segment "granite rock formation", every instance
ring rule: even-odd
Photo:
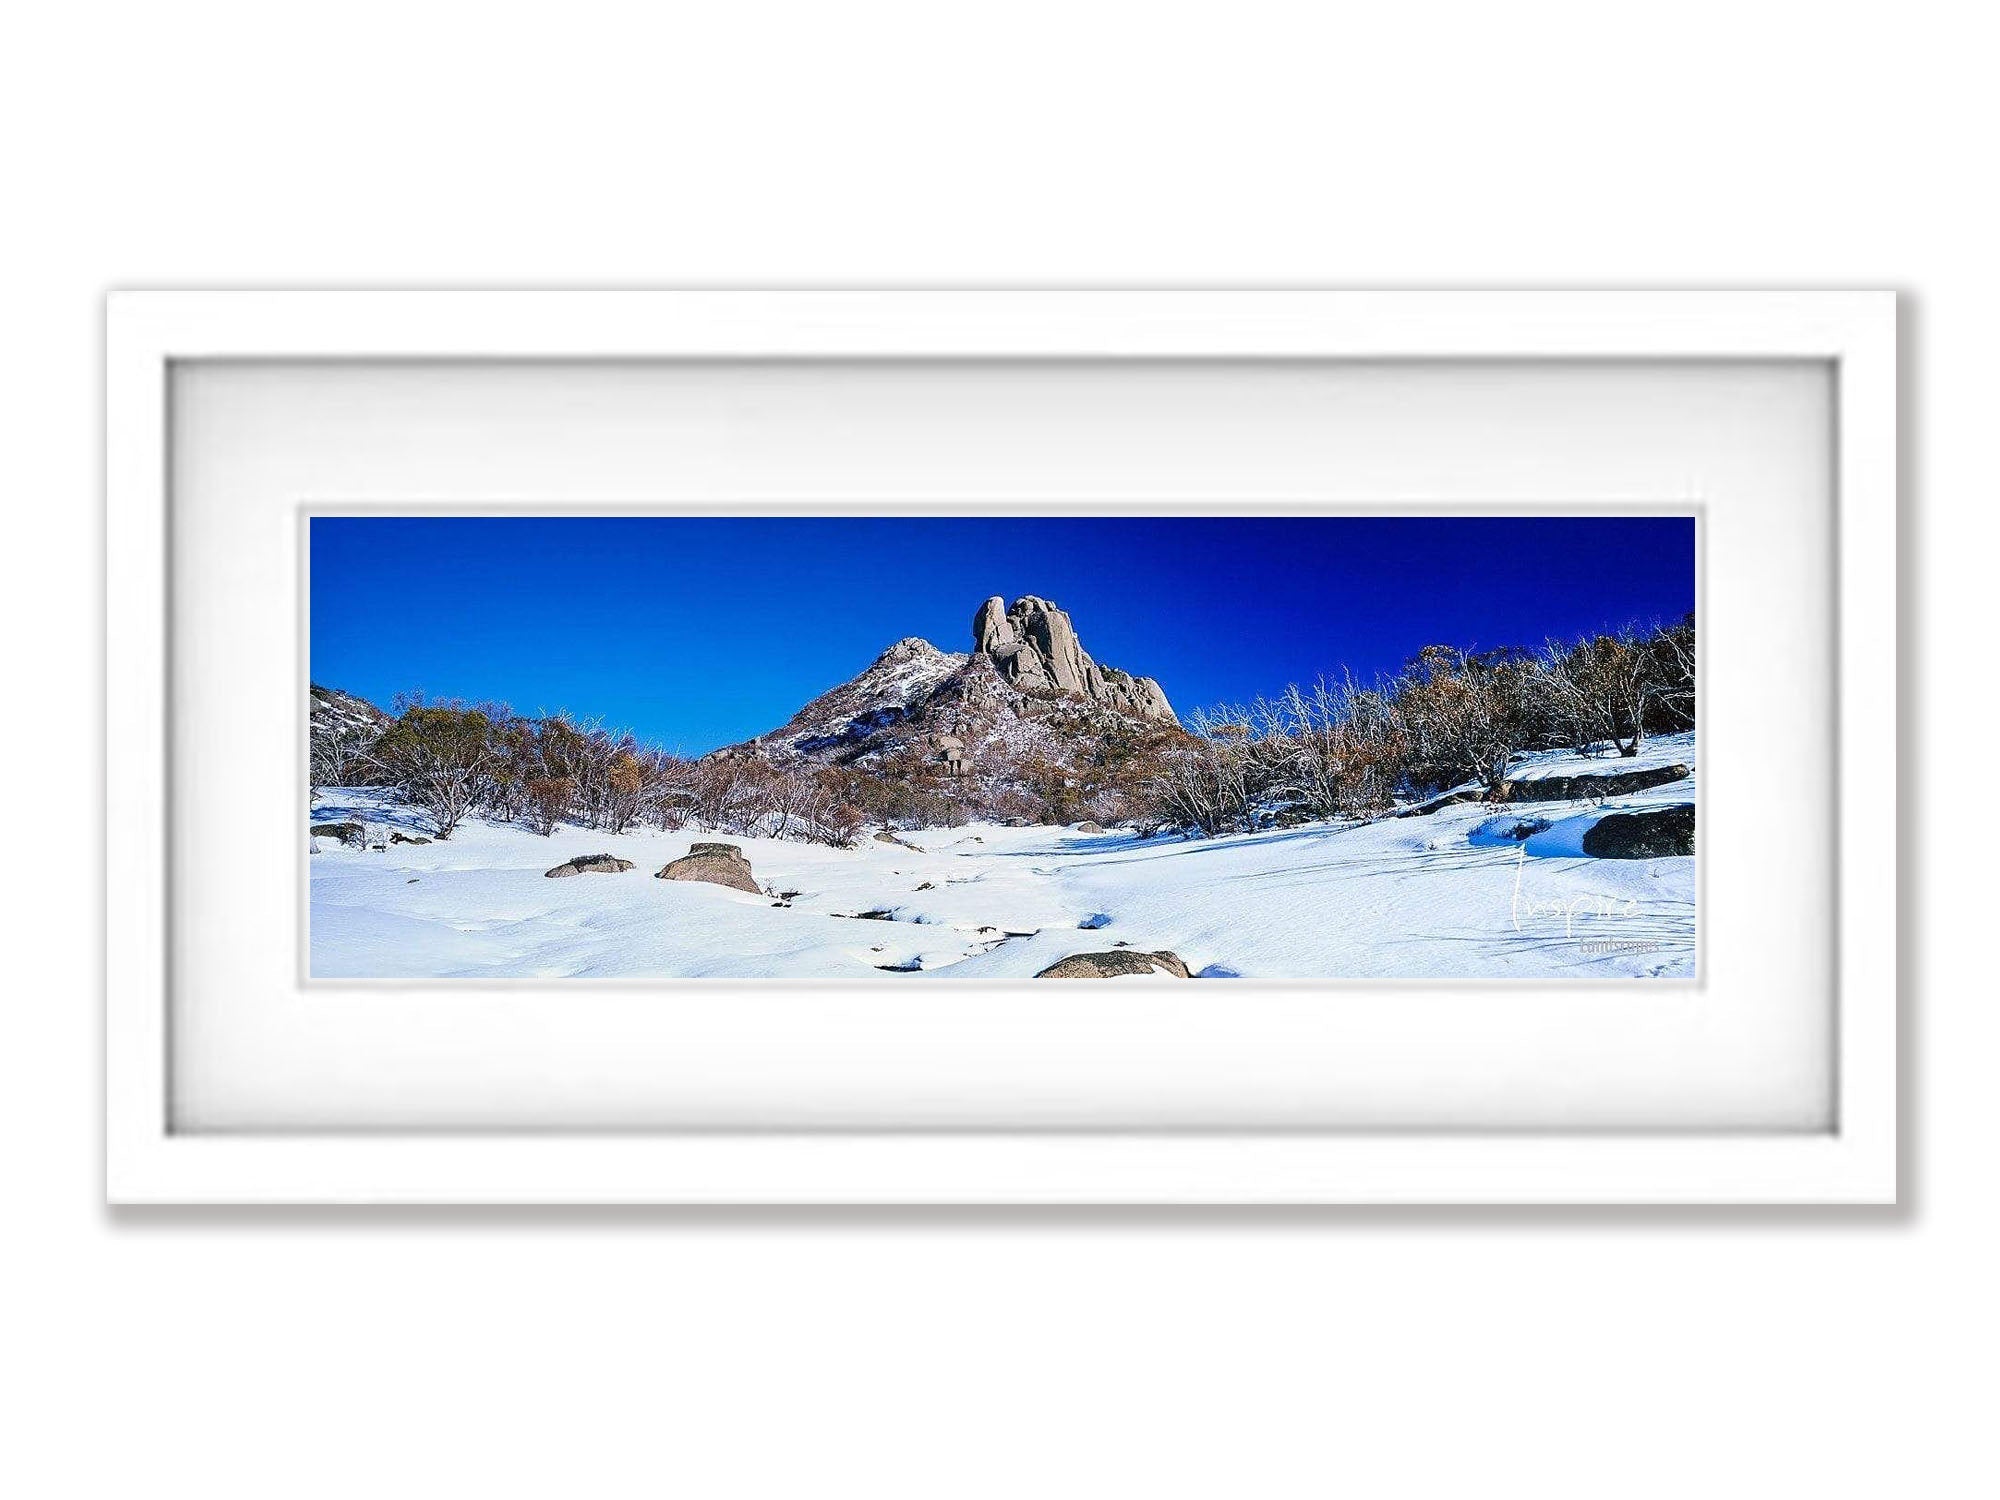
[[[1696,851],[1696,808],[1692,802],[1639,811],[1607,815],[1585,830],[1582,842],[1583,854],[1596,858],[1619,859],[1649,859],[1693,855]]]
[[[778,728],[753,740],[710,753],[712,758],[747,757],[779,764],[802,761],[905,776],[929,773],[947,782],[1007,785],[1027,767],[1102,765],[1106,758],[1181,732],[1172,708],[1159,683],[1097,663],[1083,648],[1069,614],[1047,599],[1029,594],[1009,607],[1000,596],[987,600],[974,616],[972,650],[967,654],[946,653],[918,637],[899,640],[854,678],[814,698]]]
[[[1109,978],[1163,974],[1184,979],[1192,977],[1185,962],[1171,950],[1148,952],[1135,949],[1114,949],[1105,951],[1074,954],[1040,971],[1035,977],[1056,979]]]
[[[720,842],[695,842],[691,846],[689,854],[668,863],[655,876],[659,879],[713,883],[751,894],[762,894],[753,876],[751,864],[739,845]]]
[[[545,878],[562,878],[591,873],[621,873],[635,868],[633,862],[605,853],[596,855],[578,856],[545,872]]]
[[[974,652],[990,658],[1006,681],[1029,691],[1061,692],[1146,721],[1175,722],[1175,714],[1157,681],[1098,665],[1082,647],[1069,615],[1049,600],[1027,594],[1009,607],[1001,595],[987,598],[973,621]]]

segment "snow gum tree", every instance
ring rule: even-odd
[[[524,786],[526,819],[533,831],[545,837],[552,835],[555,827],[568,811],[575,797],[576,789],[574,781],[567,777],[536,777],[527,781]]]
[[[1394,702],[1410,738],[1413,754],[1408,774],[1412,781],[1436,787],[1471,778],[1493,790],[1505,780],[1510,759],[1530,744],[1536,730],[1532,662],[1521,653],[1504,650],[1475,655],[1444,646],[1431,646],[1419,654],[1406,669]]]
[[[1196,710],[1187,717],[1188,736],[1180,743],[1160,751],[1152,763],[1149,793],[1161,820],[1210,835],[1254,827],[1255,810],[1263,779],[1250,714],[1241,708],[1224,707],[1210,710]]]
[[[1664,720],[1681,727],[1692,727],[1695,695],[1694,625],[1691,617],[1671,629],[1649,632],[1630,626],[1614,633],[1544,646],[1535,663],[1537,684],[1574,748],[1584,752],[1600,742],[1609,742],[1623,758],[1637,756],[1649,727]]]
[[[378,740],[371,754],[386,778],[432,818],[438,839],[448,838],[457,825],[486,792],[489,775],[499,759],[490,738],[494,719],[488,711],[451,704],[428,705],[413,702]]]
[[[1691,616],[1671,628],[1632,627],[1570,641],[1550,641],[1535,653],[1512,647],[1480,652],[1443,645],[1427,646],[1397,674],[1364,689],[1347,678],[1256,700],[1247,707],[1224,706],[1187,715],[1188,733],[1128,763],[1138,779],[1125,790],[1139,822],[1211,834],[1309,818],[1377,815],[1404,797],[1419,797],[1470,782],[1497,794],[1521,753],[1549,747],[1594,754],[1601,745],[1635,757],[1647,735],[1693,728],[1695,712],[1695,623]]]
[[[646,773],[643,764],[633,750],[620,748],[608,762],[605,773],[605,826],[612,834],[622,833],[636,817],[646,783]]]

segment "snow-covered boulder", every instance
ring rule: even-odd
[[[655,876],[660,879],[714,883],[752,894],[762,894],[753,877],[750,863],[739,846],[720,842],[695,842],[688,855],[667,864]]]
[[[1632,795],[1688,778],[1692,773],[1688,764],[1672,763],[1619,772],[1588,772],[1577,774],[1541,774],[1534,768],[1506,780],[1490,791],[1476,785],[1459,787],[1418,804],[1400,809],[1395,815],[1403,818],[1431,815],[1451,806],[1472,802],[1511,804],[1586,800],[1596,801]]]
[[[1695,854],[1695,804],[1682,803],[1656,809],[1606,815],[1583,833],[1582,850],[1588,856],[1609,859],[1648,859]]]
[[[1418,804],[1400,809],[1394,815],[1399,818],[1408,818],[1432,815],[1448,807],[1483,800],[1485,795],[1482,788],[1474,786],[1455,789]]]
[[[545,872],[545,878],[561,878],[587,873],[621,873],[635,868],[633,862],[605,853],[596,855],[578,856]]]
[[[1504,781],[1490,800],[1509,803],[1529,801],[1561,801],[1589,798],[1596,799],[1629,795],[1685,779],[1691,774],[1688,765],[1676,763],[1621,772],[1537,776],[1532,774]]]
[[[1185,979],[1191,976],[1186,964],[1172,951],[1145,952],[1135,949],[1114,949],[1108,951],[1074,954],[1039,972],[1035,978],[1107,978],[1142,975],[1163,974]]]

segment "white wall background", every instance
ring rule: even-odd
[[[1992,740],[1958,710],[1991,631],[1999,244],[1991,208],[1992,48],[1970,7],[1911,3],[1845,18],[1829,7],[1684,4],[1646,16],[1602,5],[1390,7],[1014,4],[974,19],[933,4],[507,7],[356,3],[297,9],[190,3],[40,5],[9,16],[0,104],[0,464],[4,464],[5,946],[14,978],[0,1007],[0,1489],[33,1496],[862,1495],[1842,1495],[1990,1493],[1999,1102],[1984,828],[1964,789]],[[1906,291],[1906,800],[1873,836],[1904,853],[1910,1203],[1898,1214],[1356,1213],[1245,1215],[105,1214],[97,1174],[99,505],[98,295],[109,284],[512,284],[652,282],[1894,285]],[[82,783],[43,774],[49,745]]]

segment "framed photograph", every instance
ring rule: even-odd
[[[1895,301],[1889,293],[748,292],[114,293],[108,310],[110,916],[106,1191],[118,1203],[1893,1203],[1896,1190],[1895,942],[1895,761]]]

